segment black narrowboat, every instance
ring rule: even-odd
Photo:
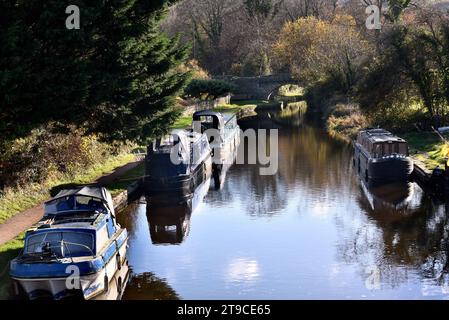
[[[367,129],[359,132],[357,138],[353,143],[354,151],[353,163],[360,176],[367,182],[376,184],[381,183],[388,183],[400,181],[407,181],[413,170],[413,161],[409,156],[408,145],[406,141],[383,129]]]
[[[153,204],[168,197],[179,197],[191,195],[198,186],[204,181],[211,176],[212,168],[211,149],[206,135],[184,130],[175,130],[169,136],[156,140],[156,142],[149,145],[145,161],[145,169],[144,188],[145,194]]]

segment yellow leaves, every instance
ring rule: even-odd
[[[206,80],[204,79],[209,79],[210,77],[207,71],[206,71],[202,68],[201,67],[196,59],[192,59],[182,64],[177,68],[177,72],[182,73],[192,72],[192,78],[195,79],[201,79]]]
[[[353,64],[362,55],[366,52],[367,46],[357,30],[355,21],[353,17],[348,15],[336,15],[331,22],[318,19],[314,17],[301,18],[296,21],[287,23],[282,30],[273,48],[275,57],[280,65],[288,66],[293,75],[304,82],[317,81],[329,76],[331,74],[352,73]]]
[[[332,24],[338,25],[346,27],[354,27],[356,26],[356,22],[354,18],[350,15],[344,14],[336,14],[332,21]]]

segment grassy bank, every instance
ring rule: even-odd
[[[144,176],[145,172],[145,163],[143,162],[139,164],[139,165],[132,169],[128,171],[123,175],[115,182],[107,186],[107,188],[111,193],[113,196],[118,194],[126,190],[129,185],[140,178]]]
[[[337,104],[335,108],[331,112],[326,122],[326,127],[329,133],[330,134],[335,137],[346,141],[350,141],[356,137],[358,131],[368,126],[370,124],[366,118],[361,112],[356,105],[348,104]]]
[[[111,171],[116,168],[130,162],[134,159],[134,155],[124,152],[114,156],[111,156],[100,163],[95,164],[74,175],[61,175],[49,178],[47,181],[40,183],[31,183],[26,186],[18,188],[6,188],[3,194],[0,198],[0,224],[16,214],[24,211],[35,206],[49,197],[49,190],[54,187],[61,184],[76,183],[89,183],[104,174]]]
[[[431,170],[438,166],[443,167],[446,160],[445,158],[449,156],[449,145],[443,141],[437,133],[429,131],[414,131],[410,132],[402,132],[397,134],[408,142],[410,151],[410,155],[422,162],[427,169]],[[329,133],[333,136],[346,141],[350,141],[355,138],[358,131],[370,125],[367,119],[356,106],[352,105],[338,104],[330,114],[326,122],[326,126]],[[445,134],[444,138],[449,139],[449,135]]]
[[[9,270],[9,262],[19,254],[23,246],[23,234],[14,239],[0,246],[0,300],[8,299],[9,294],[10,283]]]
[[[443,168],[446,161],[445,158],[449,156],[449,145],[442,140],[437,133],[433,132],[412,132],[408,133],[398,134],[409,143],[410,150],[410,154],[415,158],[419,160],[425,164],[426,168],[431,170],[438,166]],[[444,138],[448,138],[447,134]]]

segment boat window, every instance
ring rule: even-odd
[[[407,143],[403,143],[405,142],[397,144],[399,145],[399,152],[397,153],[404,155],[408,155],[408,150]]]
[[[235,116],[232,117],[232,118],[228,120],[225,126],[226,129],[235,129],[237,126],[237,121]]]
[[[84,196],[71,196],[57,199],[46,204],[45,213],[55,213],[67,211],[80,210],[89,210],[98,211],[102,212],[106,210],[105,206],[101,200],[95,198]]]
[[[86,232],[74,232],[68,231],[60,232],[50,231],[48,232],[41,233],[27,237],[24,253],[27,254],[33,254],[46,253],[54,255],[59,258],[88,256],[93,255],[94,242],[93,235]]]
[[[75,206],[76,204],[76,210],[89,210],[104,211],[104,206],[101,200],[90,197],[82,196],[78,196],[77,198],[76,196],[76,201]]]
[[[75,204],[75,200],[74,196],[68,196],[70,197],[66,197],[58,199],[57,199],[46,204],[46,212],[48,213],[52,213],[64,211],[69,211],[74,209]]]
[[[374,147],[373,150],[374,148],[373,156],[376,157],[381,157],[383,155],[383,151],[382,144],[380,143],[376,143],[375,145],[374,143]]]
[[[200,116],[202,117],[198,117],[193,121],[200,121],[201,123],[201,133],[204,133],[206,130],[214,128],[218,128],[218,118],[217,120],[212,116]]]

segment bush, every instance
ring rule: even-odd
[[[206,80],[196,79],[191,81],[191,82],[188,86],[185,91],[185,96],[192,98],[198,98],[204,100],[212,100],[217,98],[228,94],[235,90],[235,86],[228,82],[221,80]]]
[[[42,183],[49,179],[57,177],[61,175],[69,176],[73,176],[93,164],[102,162],[106,158],[119,151],[123,146],[112,147],[104,143],[99,142],[95,135],[84,135],[84,132],[80,129],[71,128],[69,133],[63,133],[54,131],[54,126],[51,125],[46,128],[41,128],[33,130],[29,136],[11,141],[0,153],[0,191],[6,187],[20,187],[30,183]]]
[[[354,139],[359,131],[369,125],[369,123],[365,116],[361,112],[358,106],[353,104],[337,104],[335,108],[331,113],[328,119],[326,125],[329,132],[332,135],[348,140]]]

